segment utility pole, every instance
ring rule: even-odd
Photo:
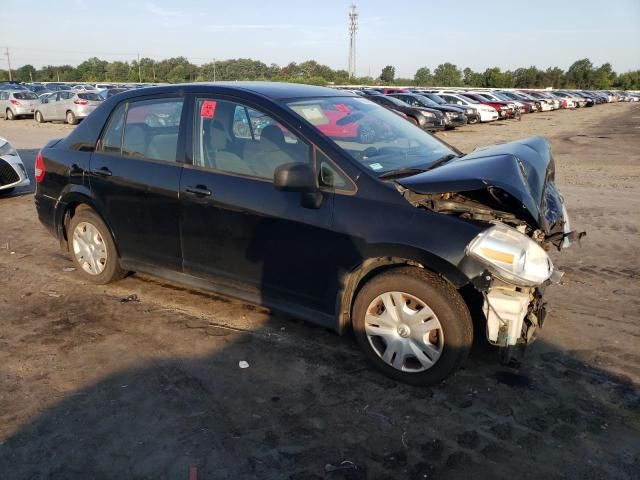
[[[217,59],[213,58],[213,80],[215,83],[216,79],[216,60]]]
[[[9,48],[7,46],[5,49],[5,54],[7,58],[8,68],[9,81],[12,81],[12,71],[11,67],[10,58]]]
[[[138,67],[139,79],[139,83],[142,83],[141,67],[140,60],[140,55],[138,52],[137,59]]]
[[[348,71],[350,79],[356,77],[356,36],[358,29],[358,13],[355,4],[352,4],[349,11],[349,26],[348,30],[349,36],[349,52]]]

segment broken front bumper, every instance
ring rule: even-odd
[[[501,347],[530,344],[535,338],[537,329],[543,326],[546,315],[546,305],[543,299],[544,287],[530,288],[518,288],[495,279],[484,296],[483,312],[487,322],[487,339],[491,344]]]

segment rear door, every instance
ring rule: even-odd
[[[66,120],[66,112],[69,110],[73,110],[73,98],[75,97],[75,93],[71,91],[62,91],[59,95],[59,100],[56,104],[55,109],[55,120]]]
[[[184,154],[181,130],[183,107],[183,98],[175,96],[139,99],[120,103],[113,112],[96,150],[92,157],[90,183],[92,192],[113,231],[122,259],[130,265],[142,265],[181,270],[181,253],[179,229],[178,192],[182,167],[180,160]]]

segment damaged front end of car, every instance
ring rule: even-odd
[[[486,322],[487,340],[500,348],[503,361],[511,363],[535,339],[537,330],[543,325],[546,314],[546,305],[543,299],[544,289],[548,284],[561,281],[562,273],[556,270],[547,252],[554,248],[561,250],[585,234],[572,231],[564,201],[554,183],[555,172],[549,144],[543,137],[527,139],[477,150],[440,167],[397,181],[397,187],[407,201],[415,207],[446,215],[452,215],[485,227],[467,246],[458,268],[465,272],[475,290],[483,296],[482,313]]]

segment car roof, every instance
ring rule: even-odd
[[[248,82],[228,82],[176,84],[131,90],[126,93],[132,98],[141,95],[169,93],[185,90],[209,90],[213,92],[219,91],[221,93],[231,90],[236,90],[259,95],[272,100],[317,97],[336,97],[340,96],[349,97],[358,96],[354,93],[323,87],[303,84],[272,82]]]

